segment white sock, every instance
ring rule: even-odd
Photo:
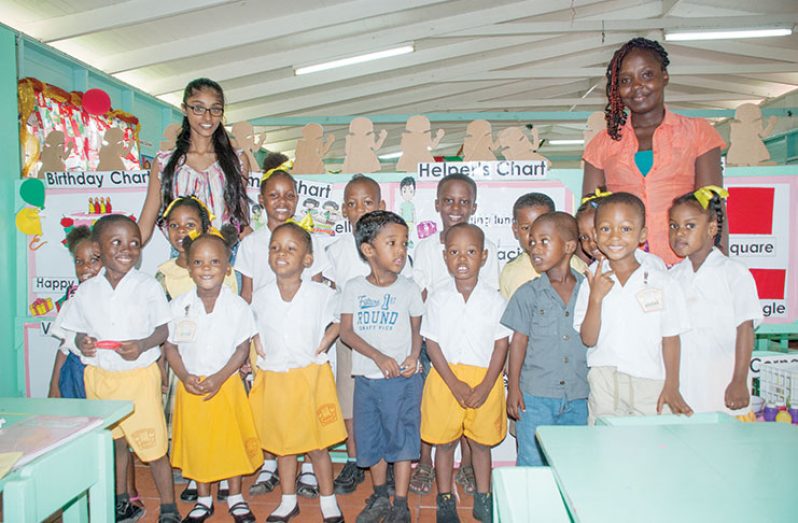
[[[222,480],[219,485],[219,488],[220,490],[225,489],[229,490],[229,485],[227,480]]]
[[[192,480],[190,480],[187,488],[190,489],[197,490],[197,485],[196,481]]]
[[[301,466],[301,474],[310,473],[310,475],[303,475],[301,479],[303,483],[313,486],[316,486],[318,483],[311,462],[303,462]]]
[[[264,482],[270,479],[271,477],[277,469],[277,464],[276,460],[265,460],[260,473],[255,482],[258,483]]]
[[[236,495],[232,495],[228,496],[227,501],[229,507],[231,508],[238,503],[243,503],[244,499],[242,494],[238,494]],[[242,515],[247,513],[247,508],[239,507],[231,511],[235,515]]]
[[[341,514],[337,501],[335,494],[328,496],[320,496],[320,505],[323,517],[325,518],[329,518],[342,515]]]
[[[283,494],[281,498],[281,502],[279,506],[272,512],[272,516],[285,517],[293,511],[297,504],[297,495],[287,495]]]
[[[208,508],[212,508],[213,500],[212,496],[205,497],[198,497],[195,504],[200,504]],[[193,517],[197,517],[201,516],[204,511],[197,509],[190,511],[189,516]]]

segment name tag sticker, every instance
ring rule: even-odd
[[[177,322],[175,337],[175,341],[179,343],[191,342],[194,341],[196,330],[196,323],[192,320],[188,319],[184,319]]]
[[[664,310],[664,304],[663,293],[661,289],[651,288],[645,288],[637,293],[636,297],[641,308],[645,312],[652,312]]]

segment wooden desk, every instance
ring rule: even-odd
[[[798,427],[780,423],[720,423],[650,426],[540,427],[537,435],[574,521],[584,523],[613,522],[714,522],[777,523],[798,521],[798,511],[794,503],[798,485]]]
[[[63,445],[59,446],[9,474],[0,480],[0,490],[3,494],[3,521],[14,522],[41,521],[61,508],[64,523],[88,521],[90,513],[92,521],[114,521],[114,475],[112,438],[107,428],[126,416],[132,411],[132,403],[120,401],[96,401],[65,399],[0,398],[0,417],[15,419],[26,416],[41,415],[74,416],[89,416],[103,418],[102,425]]]

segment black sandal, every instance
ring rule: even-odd
[[[257,520],[251,511],[250,508],[246,502],[239,502],[230,507],[228,511],[231,515],[236,523],[256,523]],[[234,514],[234,510],[246,509],[247,513],[238,515]]]
[[[302,472],[297,476],[296,485],[296,494],[303,497],[312,499],[319,496],[319,489],[318,484],[315,485],[303,482],[302,480],[303,476],[310,476],[315,477],[315,474],[312,472]]]
[[[209,507],[201,503],[196,503],[192,509],[190,510],[188,515],[184,518],[182,523],[202,523],[208,519],[214,513],[214,509],[213,504]],[[195,512],[195,511],[199,512],[199,515],[194,516],[190,515]]]
[[[275,470],[267,480],[259,482],[252,484],[249,489],[249,493],[251,496],[263,494],[272,492],[276,487],[279,483],[279,473]]]

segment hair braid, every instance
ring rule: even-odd
[[[713,195],[709,203],[709,206],[714,213],[717,225],[717,232],[714,238],[714,245],[719,247],[722,240],[722,235],[725,219],[722,199],[718,194],[713,192]]]

